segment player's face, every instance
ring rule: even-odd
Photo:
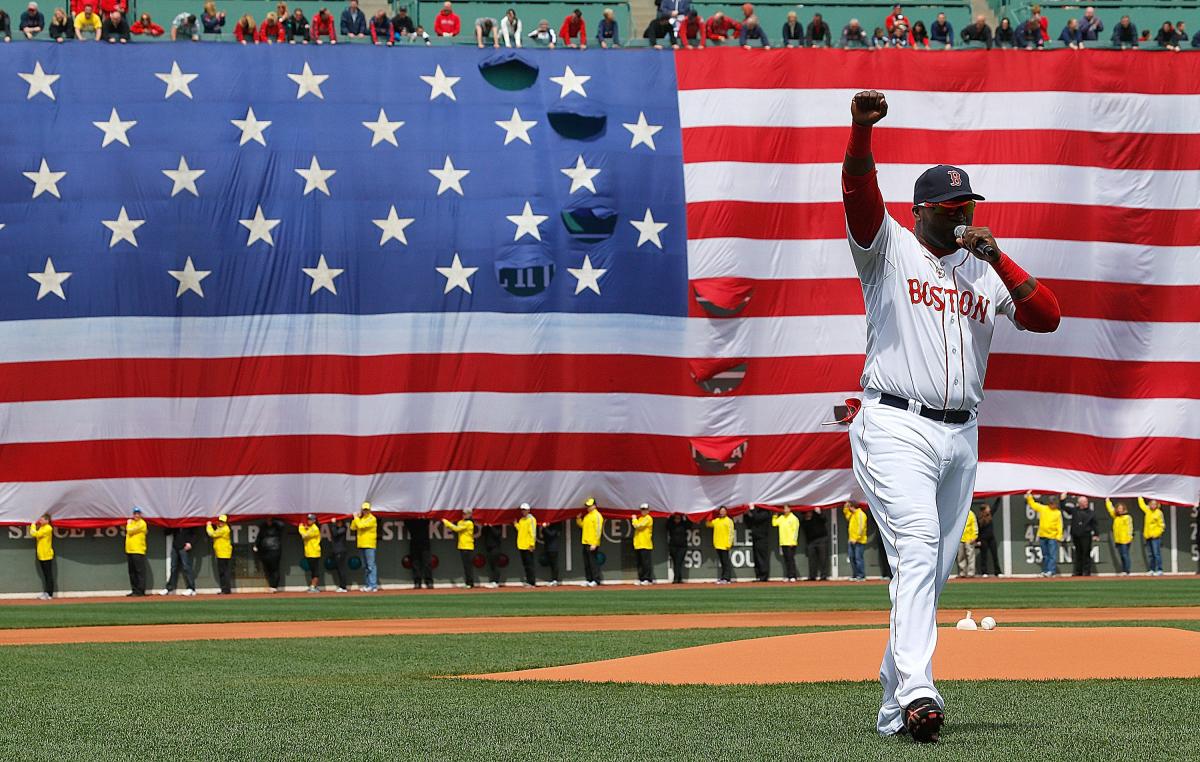
[[[953,229],[959,225],[971,226],[975,204],[970,201],[966,203],[951,202],[932,206],[919,205],[913,207],[917,231],[926,242],[936,248],[954,250],[959,249]]]

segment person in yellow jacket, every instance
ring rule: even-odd
[[[81,12],[74,17],[73,24],[75,28],[75,36],[77,40],[82,41],[93,40],[97,41],[101,40],[102,21],[101,17],[93,11],[92,3],[87,3]]]
[[[576,525],[582,528],[581,543],[583,547],[585,578],[585,586],[594,587],[602,583],[599,558],[599,548],[602,537],[603,527],[603,517],[599,510],[595,498],[589,497],[584,501],[585,514],[576,518]]]
[[[633,530],[633,546],[637,561],[638,580],[636,584],[641,585],[649,585],[654,584],[654,578],[652,557],[653,545],[653,518],[650,514],[650,505],[643,502],[639,507],[639,514],[631,519],[631,523]]]
[[[364,570],[364,582],[362,592],[375,592],[379,591],[376,559],[377,541],[377,519],[372,512],[372,506],[370,502],[363,502],[358,513],[354,517],[351,522],[351,528],[356,534],[356,544],[362,558]]]
[[[456,534],[457,541],[456,545],[463,565],[464,581],[466,587],[471,588],[475,587],[474,564],[475,551],[473,512],[471,508],[466,508],[460,521],[454,522],[443,518],[443,524]]]
[[[778,528],[780,549],[784,560],[786,581],[795,582],[799,579],[795,560],[800,524],[799,518],[792,511],[790,505],[784,505],[782,513],[772,517],[772,525]]]
[[[958,577],[975,577],[976,561],[976,552],[979,536],[978,522],[975,513],[968,508],[968,518],[961,537],[959,549],[957,555]]]
[[[847,546],[852,575],[852,581],[862,581],[866,580],[865,561],[865,550],[868,544],[867,525],[867,516],[865,510],[859,505],[848,501],[843,504],[843,513],[848,523]]]
[[[534,556],[538,526],[538,522],[531,512],[531,507],[529,503],[522,503],[520,507],[520,516],[514,523],[517,533],[517,547],[522,563],[525,579],[523,586],[532,587],[536,586],[536,578]]]
[[[1033,499],[1031,490],[1025,494],[1027,506],[1035,511],[1039,518],[1038,534],[1039,544],[1042,557],[1042,568],[1041,577],[1051,577],[1057,575],[1058,548],[1063,535],[1063,526],[1062,515],[1055,496],[1050,497],[1051,502],[1047,504],[1039,503]]]
[[[1121,573],[1125,576],[1129,576],[1131,565],[1130,549],[1133,539],[1133,518],[1129,514],[1126,506],[1122,501],[1114,505],[1110,498],[1106,498],[1106,508],[1112,520],[1112,540],[1117,550],[1121,566]]]
[[[215,526],[211,521],[206,523],[205,527],[206,533],[212,540],[217,572],[220,594],[231,594],[232,576],[232,553],[231,530],[228,524],[228,515],[220,514],[217,518]]]
[[[306,520],[299,525],[298,530],[303,542],[304,556],[310,572],[310,582],[307,592],[312,593],[319,593],[321,582],[321,564],[322,560],[320,527],[315,513],[309,513]]]
[[[1161,543],[1165,528],[1165,520],[1163,512],[1157,500],[1146,501],[1139,495],[1138,504],[1144,515],[1143,536],[1146,545],[1150,575],[1159,576],[1163,575],[1162,562]]]
[[[730,584],[733,580],[733,572],[730,554],[730,550],[734,543],[735,532],[733,519],[729,517],[727,507],[722,505],[717,508],[717,517],[706,520],[705,526],[713,529],[713,546],[718,555],[719,567],[717,584]]]
[[[35,540],[35,548],[36,558],[42,575],[44,588],[39,598],[43,600],[51,599],[54,594],[55,580],[53,564],[54,555],[53,544],[53,529],[50,514],[45,513],[29,526],[30,537]]]
[[[124,544],[131,590],[127,597],[140,597],[145,595],[145,587],[147,575],[146,553],[147,549],[147,525],[142,515],[142,509],[134,506],[131,517],[127,521],[125,527],[125,540]]]

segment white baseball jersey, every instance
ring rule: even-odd
[[[867,323],[866,362],[861,380],[863,387],[899,395],[936,409],[971,410],[983,399],[983,384],[996,316],[1003,313],[1016,325],[1014,301],[992,266],[963,249],[940,259],[926,249],[911,232],[899,224],[885,211],[880,229],[868,249],[858,245],[847,230],[847,236],[863,290]]]

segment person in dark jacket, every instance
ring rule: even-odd
[[[372,41],[374,45],[382,45],[393,46],[394,31],[392,23],[385,10],[381,9],[377,13],[372,19],[370,28]]]
[[[1180,36],[1176,31],[1172,23],[1168,21],[1164,21],[1162,26],[1158,32],[1155,39],[1158,46],[1179,53],[1181,40]]]
[[[310,37],[310,28],[309,23],[302,9],[297,7],[291,15],[283,22],[287,41],[290,44],[308,44]]]
[[[673,584],[680,584],[684,582],[684,561],[689,539],[689,522],[682,514],[674,513],[666,524],[668,550],[673,571]]]
[[[368,21],[358,5],[358,0],[349,0],[348,7],[342,12],[340,22],[340,33],[348,37],[365,37],[368,32]]]
[[[663,49],[660,40],[666,39],[673,49],[679,46],[672,17],[655,17],[648,25],[643,35],[645,39],[649,40],[649,45],[657,49]]]
[[[60,43],[67,39],[74,39],[75,31],[73,22],[61,8],[57,8],[51,19],[48,29],[49,38],[53,40],[57,43]]]
[[[828,580],[829,525],[824,509],[818,508],[801,513],[801,526],[806,542],[806,551],[809,569],[808,581]]]
[[[986,23],[984,15],[977,15],[974,23],[967,26],[961,31],[961,37],[964,42],[981,42],[985,44],[987,49],[991,49],[993,37],[991,28]]]
[[[1093,571],[1091,553],[1094,539],[1098,539],[1098,528],[1095,512],[1091,506],[1089,498],[1085,496],[1074,498],[1065,494],[1060,497],[1060,510],[1070,518],[1070,535],[1072,540],[1074,556],[1073,561],[1073,576],[1091,576]]]
[[[797,47],[804,46],[806,38],[804,27],[798,20],[796,12],[790,11],[782,28],[782,45],[785,47]]]
[[[749,531],[752,547],[752,554],[756,581],[767,582],[770,578],[770,537],[772,512],[753,505],[743,517],[743,523]]]
[[[601,19],[597,25],[596,41],[602,49],[615,48],[620,47],[620,39],[619,26],[611,9],[606,9]]]
[[[1036,20],[1031,18],[1018,26],[1014,31],[1014,44],[1016,48],[1030,50],[1044,48],[1044,42],[1041,28]]]
[[[761,26],[756,15],[752,15],[744,22],[740,35],[740,44],[746,49],[751,49],[751,41],[758,40],[761,48],[770,48],[769,40],[764,30]]]
[[[0,41],[7,42],[11,42],[11,20],[9,14],[1,8],[0,11]]]
[[[1000,20],[994,35],[994,44],[998,47],[1008,48],[1015,46],[1014,35],[1014,30],[1008,17],[1005,17]]]
[[[940,42],[947,48],[953,47],[953,27],[948,21],[944,13],[938,13],[936,18],[930,27],[930,39],[934,42]]]
[[[1200,48],[1200,31],[1198,31],[1191,41],[1192,48]],[[1198,573],[1200,573],[1200,567],[1198,567]]]
[[[414,580],[413,589],[420,589],[423,583],[427,589],[433,589],[430,551],[431,545],[429,520],[420,518],[404,519],[404,527],[409,536],[409,558]]]
[[[226,22],[226,14],[222,11],[217,11],[213,0],[207,0],[204,5],[204,10],[200,17],[202,29],[205,35],[221,35]]]
[[[977,573],[984,578],[992,574],[998,577],[1002,575],[998,556],[998,548],[995,533],[995,521],[992,506],[985,504],[979,508],[978,517],[979,543],[979,554],[977,564]],[[989,571],[989,558],[992,563]]]
[[[1083,40],[1088,41],[1098,41],[1100,32],[1104,31],[1104,23],[1096,16],[1094,7],[1087,7],[1083,16],[1078,23]]]
[[[192,557],[193,545],[196,539],[196,527],[177,527],[166,529],[166,535],[171,538],[171,546],[169,562],[170,570],[166,585],[160,595],[169,595],[173,593],[177,586],[180,571],[182,571],[188,589],[182,593],[187,596],[192,596],[196,595],[195,584],[195,578],[192,563]]]
[[[816,45],[823,45],[826,47],[831,47],[831,30],[829,26],[823,19],[822,14],[816,12],[806,30],[805,41],[805,45],[809,47]]]
[[[1058,40],[1071,49],[1077,49],[1081,48],[1083,39],[1082,34],[1078,26],[1078,21],[1074,18],[1070,18],[1060,33]]]
[[[542,539],[545,563],[549,570],[550,578],[547,584],[552,587],[560,584],[559,559],[562,544],[563,522],[549,522],[541,524]]]
[[[1111,42],[1113,46],[1118,46],[1124,49],[1134,48],[1138,47],[1139,37],[1137,27],[1132,22],[1129,15],[1121,16],[1120,22],[1114,27],[1111,37]]]
[[[102,23],[101,34],[102,39],[110,43],[118,43],[123,44],[128,43],[131,34],[130,27],[124,16],[118,11],[114,10],[105,17]]]
[[[348,532],[347,521],[344,517],[334,521],[330,527],[330,536],[329,551],[333,564],[333,572],[335,579],[337,592],[348,592],[348,574],[347,563],[348,549],[347,540]]]
[[[280,566],[285,525],[282,521],[277,518],[271,517],[259,526],[255,541],[252,548],[257,555],[262,565],[270,592],[275,593],[281,589],[280,578]]]
[[[502,526],[489,524],[482,527],[482,540],[489,572],[489,582],[484,586],[492,588],[498,588],[502,582],[501,562]]]
[[[44,16],[38,9],[38,4],[35,2],[30,2],[26,11],[22,12],[19,21],[19,28],[27,39],[32,39],[40,33],[45,27],[45,20]]]

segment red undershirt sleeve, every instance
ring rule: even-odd
[[[867,248],[875,238],[882,224],[885,209],[883,200],[878,184],[876,170],[872,169],[867,175],[849,175],[843,169],[842,176],[843,201],[850,233],[856,243],[863,248]],[[854,124],[846,154],[853,157],[869,157],[871,128]]]
[[[1039,281],[1030,294],[1019,300],[1014,299],[1016,320],[1021,326],[1030,331],[1040,333],[1048,333],[1056,330],[1061,320],[1061,310],[1058,302],[1052,291]],[[1011,292],[1029,280],[1029,275],[1014,261],[1002,253],[993,266],[1005,287]]]

